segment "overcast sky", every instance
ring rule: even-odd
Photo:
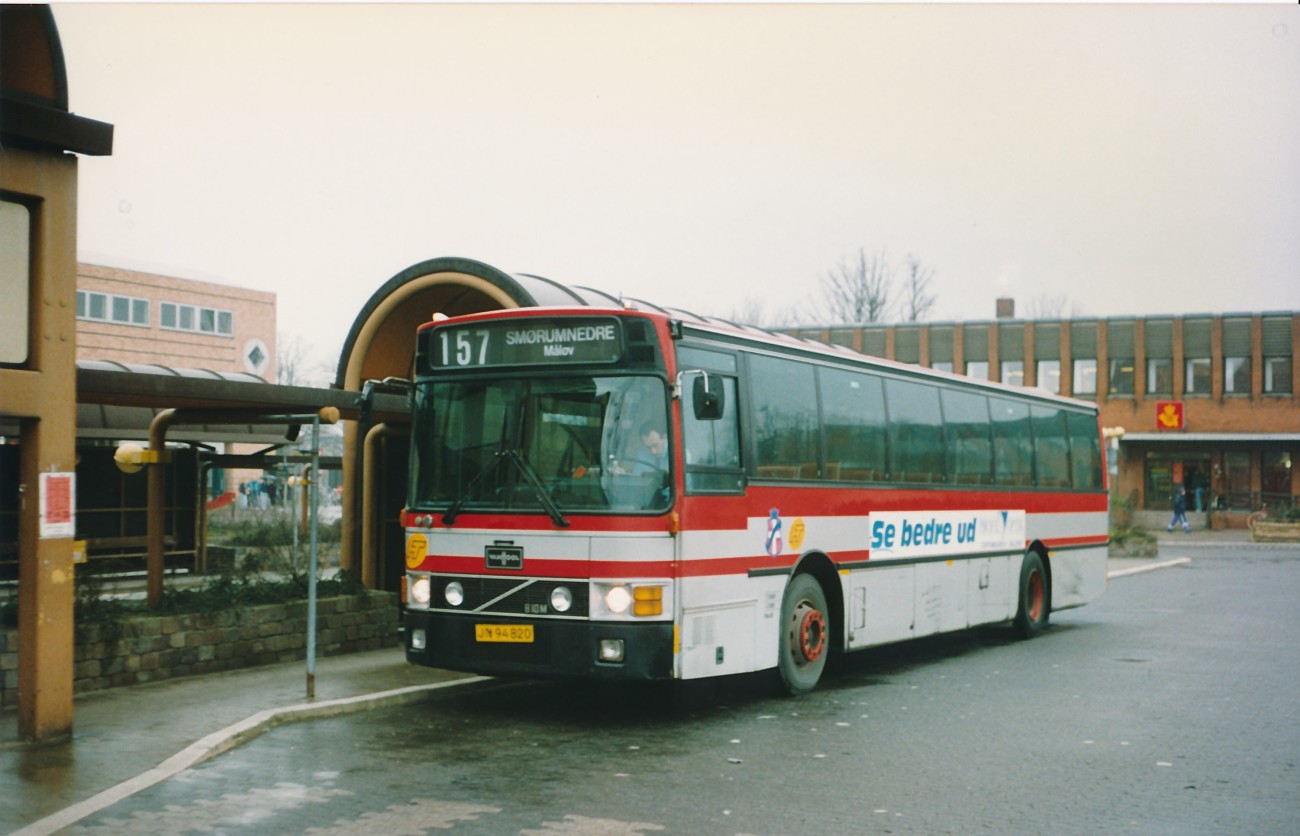
[[[452,255],[703,312],[723,315],[745,307],[812,313],[822,276],[859,250],[917,257],[934,271],[932,320],[992,318],[997,295],[1012,295],[1025,315],[1036,299],[1067,298],[1072,312],[1093,316],[1300,309],[1300,10],[1297,6],[525,5],[55,5],[74,113],[115,124],[114,154],[80,162],[79,252],[81,260],[275,291],[282,333],[308,342],[331,363],[360,306],[385,280],[419,260]]]

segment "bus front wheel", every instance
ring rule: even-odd
[[[1046,628],[1050,613],[1047,579],[1041,557],[1035,551],[1028,551],[1022,562],[1019,586],[1019,602],[1014,624],[1017,635],[1026,639],[1036,636]]]
[[[811,692],[816,686],[825,668],[829,647],[829,628],[827,600],[821,586],[810,574],[799,574],[794,577],[786,589],[782,606],[782,624],[779,648],[778,670],[785,692],[795,696]]]

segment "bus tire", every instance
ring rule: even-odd
[[[788,585],[783,598],[781,629],[778,652],[778,670],[784,690],[793,696],[805,694],[815,689],[825,668],[830,648],[829,624],[827,599],[821,586],[811,574],[797,574]]]
[[[1050,615],[1050,605],[1047,578],[1042,559],[1036,552],[1031,550],[1027,552],[1022,562],[1019,584],[1019,599],[1017,612],[1014,621],[1015,632],[1021,639],[1029,639],[1039,634],[1046,628]]]

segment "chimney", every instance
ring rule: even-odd
[[[1003,297],[996,300],[996,319],[1015,319],[1015,302],[1014,298]]]

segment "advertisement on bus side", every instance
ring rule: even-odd
[[[917,511],[872,513],[869,517],[871,555],[873,559],[939,557],[949,555],[1022,550],[1025,545],[1025,512],[1021,510],[980,510],[976,511]]]

